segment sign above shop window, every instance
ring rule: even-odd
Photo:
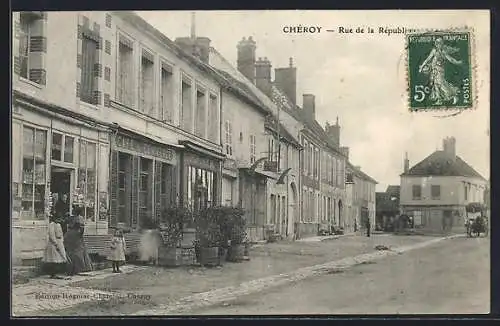
[[[115,136],[115,145],[118,150],[121,149],[137,152],[137,153],[155,157],[169,161],[173,162],[175,158],[175,152],[168,148],[153,144],[142,141],[123,135],[119,134]]]

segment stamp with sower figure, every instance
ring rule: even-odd
[[[410,111],[421,111],[451,109],[472,109],[474,105],[473,71],[471,59],[472,49],[471,31],[433,31],[407,34],[407,74]]]

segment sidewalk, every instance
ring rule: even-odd
[[[375,246],[382,245],[392,248],[416,245],[428,241],[430,237],[412,236],[405,237],[397,236],[375,235],[369,238],[365,237],[344,236],[341,241],[334,239],[329,241],[274,243],[252,247],[250,254],[251,260],[240,263],[227,263],[217,268],[188,267],[182,268],[143,267],[125,275],[115,274],[111,277],[97,276],[80,281],[72,280],[71,283],[55,280],[59,286],[71,286],[73,293],[88,293],[84,291],[95,291],[83,303],[77,302],[75,307],[61,310],[61,305],[34,306],[28,312],[25,308],[22,314],[43,315],[119,315],[134,314],[140,311],[171,305],[182,299],[198,293],[239,286],[248,282],[290,273],[299,269],[327,263],[350,257],[377,252]],[[99,290],[111,295],[117,300],[99,301],[94,298],[99,295]],[[13,295],[20,294],[28,297],[30,292],[19,292],[15,286]],[[25,302],[25,298],[14,303],[14,310]],[[54,289],[39,287],[39,292],[48,292]],[[68,290],[64,287],[59,292]],[[66,302],[66,307],[71,306]],[[49,284],[45,281],[40,283]]]

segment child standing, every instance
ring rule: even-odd
[[[125,250],[126,246],[123,233],[121,230],[117,229],[114,234],[111,241],[111,251],[108,259],[112,261],[113,267],[113,273],[121,273],[120,268],[119,270],[120,263],[125,261]]]

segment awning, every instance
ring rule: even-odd
[[[184,148],[184,146],[182,145],[177,144],[176,142],[167,140],[155,135],[147,134],[149,133],[144,133],[140,131],[134,130],[130,128],[126,128],[117,124],[114,124],[117,126],[117,130],[120,131],[137,135],[142,137],[159,144],[177,148]]]
[[[194,143],[190,141],[179,141],[179,144],[186,148],[191,150],[205,155],[210,156],[219,160],[223,160],[225,157],[225,155],[221,153],[216,152],[210,149],[205,148],[200,145]]]

